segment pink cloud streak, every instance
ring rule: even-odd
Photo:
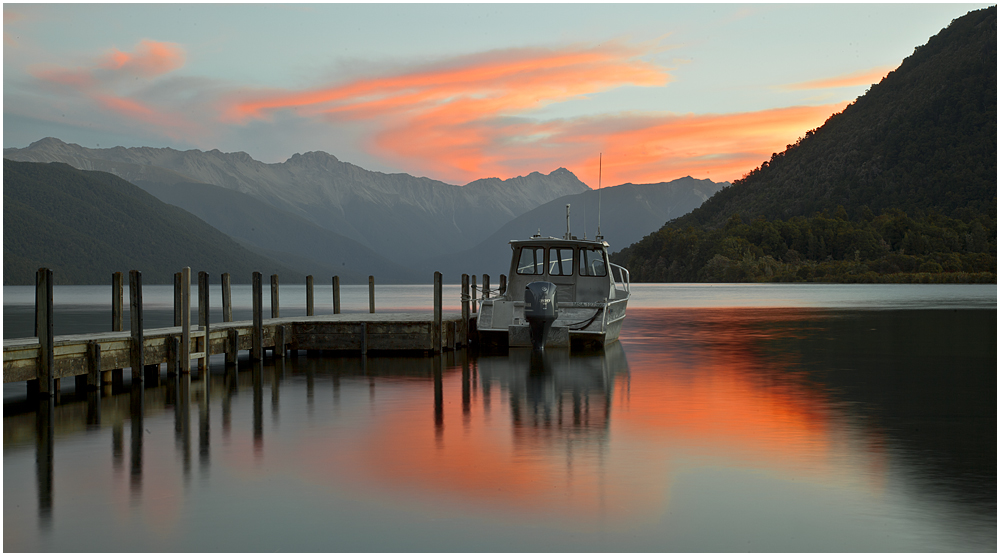
[[[665,113],[622,113],[562,120],[541,121],[531,114],[543,106],[627,86],[662,87],[671,80],[667,71],[644,60],[650,50],[613,44],[600,47],[557,50],[512,50],[462,58],[447,65],[381,77],[358,79],[334,86],[303,91],[264,91],[227,97],[221,107],[222,121],[238,124],[271,119],[278,111],[290,111],[302,118],[322,118],[334,125],[345,120],[365,120],[381,126],[368,140],[367,148],[372,154],[392,160],[396,165],[457,184],[484,177],[509,177],[535,170],[549,171],[563,165],[589,183],[597,173],[596,154],[604,152],[606,184],[658,182],[690,175],[721,181],[737,179],[812,128],[817,127],[846,104],[782,108],[749,113],[681,116]]]
[[[894,68],[890,67],[879,67],[828,78],[786,85],[780,88],[788,90],[808,90],[838,88],[869,85],[880,82]]]
[[[158,128],[157,131],[173,139],[186,139],[204,129],[179,114],[141,101],[122,89],[135,86],[135,78],[154,79],[180,69],[185,64],[185,54],[178,44],[143,39],[130,53],[114,48],[85,66],[76,68],[54,67],[34,67],[29,70],[34,77],[44,82],[61,88],[65,91],[83,98],[103,111],[123,118],[123,125],[141,124]]]

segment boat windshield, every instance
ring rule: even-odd
[[[585,276],[593,276],[602,277],[607,276],[607,270],[604,259],[603,251],[598,248],[580,248],[580,275]]]
[[[517,268],[517,273],[523,275],[540,275],[544,273],[544,248],[540,247],[523,247],[521,250]]]
[[[573,248],[549,248],[549,275],[556,276],[565,276],[572,275],[573,271]]]

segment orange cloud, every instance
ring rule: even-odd
[[[296,109],[307,115],[327,112],[359,117],[383,116],[418,112],[464,99],[492,99],[494,113],[510,110],[519,110],[580,95],[626,85],[648,86],[665,84],[668,79],[663,69],[639,59],[646,51],[617,44],[593,48],[572,48],[561,51],[522,49],[497,52],[482,56],[465,57],[451,64],[400,75],[356,80],[342,85],[308,91],[259,93],[250,98],[232,98],[223,119],[238,122],[267,117],[268,113],[282,109]]]
[[[569,120],[537,122],[521,119],[463,119],[454,117],[456,112],[473,113],[487,103],[471,100],[468,106],[455,103],[385,131],[375,139],[377,147],[404,157],[430,174],[461,179],[488,176],[511,176],[529,169],[565,167],[595,187],[598,174],[598,153],[603,153],[603,184],[660,182],[688,175],[722,181],[737,179],[793,142],[807,130],[820,126],[830,115],[843,109],[847,103],[818,106],[802,106],[735,114],[679,115],[656,113],[627,113]]]
[[[894,68],[890,67],[880,67],[825,79],[803,82],[782,86],[781,88],[787,90],[808,90],[838,88],[869,85],[880,82]]]
[[[367,150],[411,171],[459,184],[489,176],[510,177],[533,171],[565,167],[596,187],[598,153],[605,153],[604,184],[661,182],[689,175],[721,181],[737,179],[811,129],[817,127],[846,104],[794,107],[735,114],[683,115],[629,112],[574,119],[543,121],[531,116],[540,107],[627,86],[659,87],[671,80],[666,70],[642,59],[652,50],[615,44],[592,48],[569,48],[562,50],[514,50],[467,57],[445,65],[397,75],[360,79],[336,86],[300,92],[274,91],[229,97],[221,108],[223,121],[240,124],[253,120],[268,120],[279,111],[290,111],[303,118],[324,118],[332,124],[349,120],[365,120],[381,126],[368,140]]]
[[[30,71],[37,79],[63,88],[83,97],[91,103],[103,109],[126,119],[125,125],[145,124],[158,127],[157,131],[173,139],[184,139],[199,131],[201,127],[178,113],[140,101],[128,89],[135,87],[135,78],[151,79],[170,73],[182,67],[185,59],[184,51],[176,44],[144,39],[137,44],[132,52],[124,52],[114,48],[105,55],[82,67],[74,68],[52,67],[34,67]]]
[[[171,43],[160,42],[144,39],[136,47],[134,53],[127,53],[114,49],[107,56],[102,64],[103,68],[122,72],[143,77],[153,77],[173,71],[183,66],[185,58],[183,50],[178,45]]]

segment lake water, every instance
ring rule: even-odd
[[[549,350],[541,358],[524,349],[487,357],[462,351],[438,357],[288,357],[226,372],[220,358],[208,378],[196,375],[133,391],[128,384],[107,397],[76,396],[70,383],[52,411],[35,411],[20,385],[5,385],[4,444],[4,551],[68,551],[581,552],[590,551],[775,552],[996,552],[996,286],[736,285],[642,285],[635,286],[620,342],[595,355]],[[56,334],[110,329],[110,287],[56,287]],[[31,335],[33,289],[4,287],[4,338]],[[431,307],[431,286],[379,286],[376,309]],[[146,325],[172,323],[172,287],[144,287]],[[304,314],[304,287],[282,285],[282,317]],[[342,288],[344,311],[367,311],[367,286]],[[235,318],[249,318],[249,293],[234,287]],[[457,311],[458,287],[449,286],[444,296]],[[317,313],[333,301],[317,289]]]

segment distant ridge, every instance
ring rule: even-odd
[[[186,266],[213,274],[216,281],[223,272],[230,272],[234,283],[249,283],[255,270],[267,275],[276,273],[289,280],[302,281],[304,276],[274,261],[252,253],[224,234],[182,209],[163,203],[134,185],[108,173],[78,170],[61,163],[33,163],[4,160],[4,285],[33,284],[38,267],[52,267],[57,284],[108,284],[112,273],[118,271],[140,270],[146,283],[172,284],[174,273]]]
[[[510,253],[508,242],[512,239],[526,239],[538,231],[544,236],[561,237],[566,230],[566,204],[571,206],[571,231],[576,237],[594,239],[597,231],[599,200],[602,217],[602,233],[613,249],[627,246],[640,240],[660,227],[664,221],[685,214],[699,206],[729,182],[716,183],[706,179],[698,180],[689,176],[672,181],[653,184],[626,184],[560,197],[513,219],[473,248],[455,255],[431,260],[424,269],[438,268],[451,274],[468,272],[470,268],[496,276],[509,271]]]
[[[463,187],[409,175],[368,171],[323,152],[296,153],[283,163],[267,164],[252,159],[248,154],[192,150],[182,151],[166,148],[130,148],[90,149],[46,137],[23,149],[4,149],[5,159],[42,162],[60,161],[81,169],[106,171],[151,190],[158,184],[205,183],[247,194],[353,240],[402,265],[469,248],[513,218],[555,198],[590,189],[567,170],[561,168],[546,175],[536,172],[509,180],[484,179]]]

